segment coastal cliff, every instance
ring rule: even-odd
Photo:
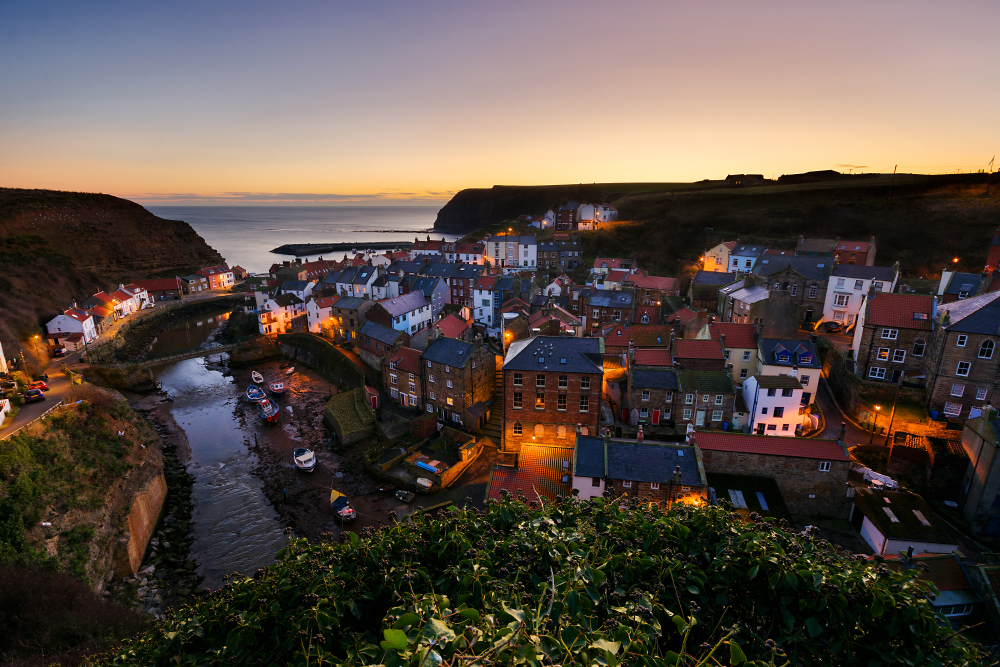
[[[15,342],[40,329],[42,323],[67,307],[72,300],[81,300],[101,289],[149,276],[187,273],[194,269],[224,262],[220,254],[212,248],[185,222],[160,219],[134,202],[102,194],[0,188],[0,313],[0,341],[8,351],[16,350]]]

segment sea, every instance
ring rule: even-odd
[[[429,234],[436,239],[456,240],[456,235],[433,233],[432,228],[440,207],[436,206],[151,206],[145,207],[155,215],[165,219],[186,221],[210,245],[224,257],[229,266],[239,265],[252,273],[265,273],[273,263],[294,258],[290,256],[271,253],[272,249],[287,243],[357,243],[360,249],[366,242],[413,242],[415,237],[425,238]],[[342,259],[344,251],[324,254],[325,259]],[[308,257],[314,260],[319,254]]]

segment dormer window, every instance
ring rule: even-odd
[[[812,356],[807,354],[805,355],[801,355],[799,361],[800,364],[810,364],[812,361]]]
[[[777,357],[778,362],[783,363],[788,363],[789,359],[790,358],[788,353],[780,353]]]

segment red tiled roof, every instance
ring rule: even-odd
[[[643,348],[669,347],[670,342],[670,335],[673,328],[667,325],[650,324],[648,325],[634,324],[626,330],[622,324],[616,324],[604,334],[606,347],[627,347],[630,340],[635,348]]]
[[[460,254],[482,254],[484,250],[483,244],[465,243],[455,245],[454,252]]]
[[[454,314],[449,314],[437,322],[432,325],[439,330],[444,337],[451,338],[459,338],[468,328],[468,323]]]
[[[410,373],[419,374],[421,371],[421,351],[406,347],[400,347],[388,357],[387,363],[395,363],[396,369]]]
[[[121,290],[116,290],[111,296],[119,301],[126,301],[132,299],[134,295],[128,293]]]
[[[616,269],[609,271],[605,279],[606,282],[620,282],[629,275],[627,270],[620,269]]]
[[[91,318],[91,314],[85,310],[77,308],[72,308],[65,311],[64,313],[66,316],[81,322],[85,322],[87,319]]]
[[[719,432],[699,431],[693,437],[697,446],[704,450],[745,453],[836,461],[849,461],[849,457],[841,444],[834,440],[743,434],[728,432]]]
[[[315,300],[316,304],[319,308],[327,308],[333,306],[341,298],[340,295],[335,295],[331,296],[327,296],[318,298]]]
[[[565,448],[522,444],[518,456],[517,467],[497,466],[493,471],[488,495],[489,499],[499,499],[501,490],[506,490],[514,496],[521,489],[527,501],[537,501],[540,496],[553,500],[558,494],[565,497],[571,496],[572,486],[573,448]],[[564,477],[568,480],[565,484],[561,481]],[[568,434],[567,442],[572,442]]]
[[[971,586],[966,575],[954,554],[914,555],[915,563],[919,579],[933,582],[940,592],[955,590],[970,590]],[[903,571],[904,566],[898,555],[886,555],[886,564],[894,570]]]
[[[498,280],[498,276],[482,276],[477,282],[474,289],[481,290],[492,290]]]
[[[893,294],[882,292],[877,292],[869,299],[866,325],[884,326],[924,330],[931,330],[931,319],[933,297],[924,295],[898,294]],[[915,314],[926,315],[926,319],[914,319]]]
[[[670,291],[674,289],[676,280],[672,277],[650,276],[642,275],[638,273],[632,273],[625,281],[626,284],[634,285],[635,287],[643,289],[652,289],[666,291]]]
[[[716,359],[720,360],[724,358],[722,347],[718,340],[692,339],[677,339],[675,343],[674,356],[678,359]]]
[[[113,311],[104,307],[95,305],[91,308],[91,312],[96,315],[102,318],[106,318],[112,315]]]
[[[870,243],[866,241],[841,241],[836,248],[837,251],[862,252],[868,252],[870,247]]]
[[[98,291],[100,292],[95,293],[92,298],[99,300],[106,303],[110,303],[114,300],[112,296],[103,291]]]
[[[647,323],[657,323],[658,320],[659,306],[645,306],[641,305],[635,307],[633,318],[633,323],[641,323],[643,314],[647,316]]]
[[[669,349],[636,349],[634,353],[634,364],[637,366],[657,366],[672,367],[672,359]]]
[[[181,290],[181,285],[179,277],[172,279],[165,279],[143,280],[135,281],[137,286],[148,291],[158,291]]]
[[[514,312],[512,311],[518,310],[527,311],[529,308],[529,304],[519,298],[515,297],[510,299],[501,306],[501,313]]]
[[[737,243],[736,241],[731,241],[733,242],[725,242],[722,244],[730,250],[732,250],[736,247]]]
[[[601,269],[606,268],[610,270],[613,269],[621,269],[621,263],[628,260],[621,258],[597,258],[593,265],[595,269]],[[606,264],[607,265],[602,267],[602,264]]]
[[[442,240],[426,240],[424,241],[416,241],[413,245],[413,249],[428,250],[426,251],[440,252],[443,242]]]
[[[671,321],[676,319],[680,324],[684,325],[698,318],[700,314],[687,306],[684,306],[667,317]]]
[[[720,340],[720,333],[725,335],[725,346],[728,348],[756,348],[757,342],[757,329],[756,325],[748,323],[725,323],[717,322],[709,325],[709,332],[713,340]]]

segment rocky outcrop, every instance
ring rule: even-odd
[[[614,185],[580,185],[523,186],[497,186],[487,189],[466,189],[459,191],[439,212],[433,228],[437,231],[452,233],[467,233],[492,224],[514,219],[523,214],[543,214],[550,206],[557,205],[566,199],[574,199],[592,201],[604,201],[611,198],[612,194],[621,188]]]

